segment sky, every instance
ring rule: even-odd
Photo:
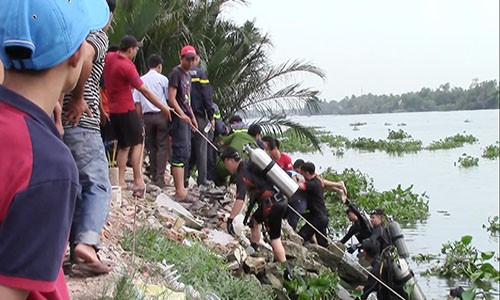
[[[347,96],[366,94],[398,94],[419,90],[423,87],[438,88],[441,84],[448,83],[452,86],[467,88],[475,77],[481,81],[499,79],[499,0],[334,0],[248,0],[247,5],[233,4],[225,8],[225,16],[240,24],[247,20],[255,20],[257,27],[270,35],[273,46],[269,54],[274,63],[297,59],[309,62],[323,69],[327,76],[326,80],[305,76],[296,77],[305,85],[321,91],[320,99],[339,101]]]

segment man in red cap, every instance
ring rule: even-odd
[[[170,134],[172,137],[172,147],[171,170],[176,191],[175,196],[176,201],[185,202],[190,201],[187,191],[184,184],[185,180],[185,166],[188,165],[191,152],[191,127],[197,128],[197,122],[190,105],[191,79],[189,72],[194,63],[197,53],[193,46],[188,45],[183,47],[180,53],[180,64],[173,68],[169,76],[168,103],[175,111],[170,126]]]

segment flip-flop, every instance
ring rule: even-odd
[[[191,203],[195,202],[195,200],[193,196],[189,194],[187,194],[185,198],[181,200],[179,199],[174,198],[176,202],[183,203]]]
[[[138,189],[133,189],[133,194],[132,192],[133,197],[142,198],[144,198],[145,194],[145,188],[140,188]]]
[[[90,263],[82,263],[74,264],[71,269],[71,273],[69,275],[73,277],[93,277],[102,275],[107,274],[112,270],[111,263],[104,263],[100,261]]]

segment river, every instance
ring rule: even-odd
[[[387,139],[388,129],[397,130],[402,129],[408,133],[416,140],[422,140],[424,147],[433,141],[457,134],[471,134],[480,139],[477,143],[454,149],[432,151],[424,150],[417,153],[397,156],[378,151],[372,152],[353,150],[346,150],[343,156],[335,156],[329,148],[324,148],[322,153],[305,154],[291,153],[293,160],[301,158],[315,162],[320,172],[329,166],[340,172],[345,168],[358,169],[374,179],[374,186],[381,191],[395,188],[399,183],[404,187],[414,185],[413,191],[419,193],[426,192],[429,197],[429,218],[424,222],[413,227],[404,229],[405,239],[412,255],[419,253],[439,253],[443,242],[459,240],[463,235],[473,235],[472,244],[482,251],[490,250],[499,253],[499,239],[491,236],[481,225],[487,224],[488,216],[499,215],[499,160],[489,160],[481,157],[483,149],[499,140],[499,110],[482,110],[480,111],[468,111],[345,115],[291,116],[292,120],[308,126],[319,126],[335,135],[341,135],[352,139],[358,137],[370,137],[374,139]],[[419,274],[429,266],[410,263],[419,283],[428,299],[445,299],[451,288],[461,283],[447,281],[434,277],[423,277]],[[462,168],[455,164],[463,153],[479,158],[479,167]],[[367,123],[356,130],[349,124],[358,123]],[[495,289],[499,290],[498,282]]]

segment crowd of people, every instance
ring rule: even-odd
[[[337,192],[348,207],[347,214],[353,224],[342,243],[355,236],[360,244],[356,247],[372,257],[375,264],[382,249],[390,243],[381,224],[382,211],[376,210],[371,213],[371,225],[347,198],[348,192],[343,182],[334,182],[321,178],[312,162],[292,158],[280,150],[280,141],[270,136],[263,136],[259,124],[248,125],[237,115],[231,116],[226,125],[213,98],[207,73],[200,66],[200,57],[193,46],[187,44],[179,51],[179,64],[170,71],[168,76],[163,75],[163,58],[155,53],[146,60],[149,71],[141,77],[133,61],[143,44],[131,35],[123,36],[119,45],[110,47],[107,32],[113,17],[115,0],[60,1],[48,0],[49,4],[25,0],[1,0],[0,6],[0,73],[0,137],[4,152],[0,161],[0,173],[10,177],[0,184],[0,299],[69,299],[61,266],[68,245],[71,254],[65,264],[68,269],[92,276],[109,273],[113,267],[99,258],[100,236],[109,212],[111,193],[107,153],[110,140],[116,140],[118,149],[116,160],[119,169],[118,184],[124,189],[130,189],[135,197],[143,198],[146,188],[143,169],[145,152],[149,162],[146,172],[154,185],[163,188],[167,186],[165,173],[169,164],[174,183],[176,201],[187,203],[195,201],[189,192],[188,177],[195,176],[199,189],[236,183],[236,199],[227,220],[227,232],[234,234],[233,221],[242,211],[247,196],[257,207],[256,211],[248,210],[246,218],[251,229],[251,246],[258,251],[263,228],[267,233],[276,259],[285,266],[285,280],[293,276],[281,239],[282,220],[286,219],[305,241],[327,247],[329,217],[325,202],[325,188]],[[297,183],[298,191],[287,198],[266,175],[251,162],[243,148],[248,146],[265,150],[275,163]],[[125,179],[127,164],[133,169],[133,181],[129,187]],[[297,229],[301,216],[307,222]],[[12,9],[19,10],[19,14],[6,13]],[[48,16],[42,21],[37,19],[37,15]]]

